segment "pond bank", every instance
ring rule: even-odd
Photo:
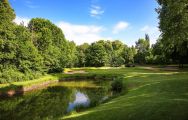
[[[28,120],[39,119],[43,120],[47,119],[51,120],[56,119],[54,120],[59,119],[63,116],[78,112],[84,111],[92,107],[96,107],[100,104],[102,104],[116,95],[111,91],[110,86],[110,82],[108,81],[98,81],[83,80],[81,81],[71,81],[59,82],[48,86],[43,89],[40,89],[29,92],[25,94],[13,97],[12,98],[0,99],[0,119],[5,120],[15,119],[22,120]],[[74,85],[72,86],[66,86],[64,85],[69,84]]]
[[[11,97],[23,94],[26,92],[29,92],[34,90],[41,89],[50,85],[54,83],[60,82],[57,80],[49,80],[51,81],[47,81],[35,84],[28,86],[18,86],[11,84],[7,87],[9,88],[3,88],[8,90],[0,91],[0,97]]]
[[[43,76],[44,77],[34,80],[27,81],[21,82],[16,82],[12,84],[0,84],[0,98],[3,97],[12,97],[18,95],[24,94],[25,92],[29,92],[35,90],[44,88],[54,83],[65,81],[69,81],[76,80],[80,81],[81,80],[112,80],[116,78],[117,76],[118,75],[100,74],[93,74],[86,72],[83,73],[85,74],[75,71],[70,72],[75,74],[66,74],[68,73],[59,74],[47,75],[47,77]]]

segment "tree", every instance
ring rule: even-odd
[[[171,54],[172,53],[169,53],[165,52],[165,48],[161,40],[161,38],[159,38],[156,43],[152,45],[152,54],[154,58],[153,61],[154,64],[170,64],[172,62],[171,57],[172,59]]]
[[[1,25],[5,24],[3,25],[7,24],[8,26],[8,23],[10,27],[12,24],[10,26],[10,22],[11,24],[12,22],[15,18],[15,14],[13,9],[11,7],[8,1],[9,0],[0,0],[0,26],[3,27],[3,26]],[[4,27],[8,27],[6,26],[5,26]]]
[[[86,63],[86,50],[88,49],[89,45],[88,43],[85,43],[79,46],[77,46],[77,60],[78,58],[77,66],[80,67],[85,67]]]
[[[111,60],[111,66],[115,67],[116,65],[116,67],[119,66],[123,65],[124,64],[124,60],[122,54],[122,53],[124,49],[124,47],[126,47],[126,45],[124,45],[121,41],[117,40],[116,40],[112,42],[112,53],[111,57],[112,55]]]
[[[13,33],[15,26],[12,21],[13,21],[15,17],[14,10],[11,8],[9,2],[8,4],[8,0],[0,0],[0,62],[4,67],[7,64],[11,63],[15,57],[15,48],[16,50],[15,41],[14,42],[15,35]]]
[[[177,1],[169,0],[157,0],[160,6],[157,10],[159,17],[160,22],[159,23],[159,27],[162,33],[161,36],[162,36],[162,40],[161,41],[163,44],[166,52],[168,53],[170,52],[173,57],[174,62],[175,61],[178,60],[179,64],[182,64],[182,68],[184,63],[188,63],[188,38],[188,7],[187,0],[175,0]]]
[[[77,59],[77,57],[76,52],[77,52],[76,48],[76,44],[72,41],[70,42],[68,42],[68,46],[66,47],[68,47],[66,51],[67,51],[67,60],[66,67],[74,67],[76,63]]]
[[[104,46],[100,45],[102,44],[96,43],[92,43],[89,47],[86,52],[86,65],[89,66],[93,66],[98,67],[105,66],[105,65],[107,58],[107,54],[106,54]]]
[[[43,59],[41,55],[38,52],[38,51],[34,45],[31,39],[31,34],[28,29],[23,26],[17,26],[15,30],[16,40],[16,56],[14,62],[15,66],[17,67],[20,72],[32,74],[32,71],[35,74],[34,72],[41,71],[41,67],[43,63]]]
[[[150,38],[148,34],[145,34],[145,40],[149,42],[147,43],[150,43]]]
[[[146,62],[146,58],[149,54],[149,49],[150,49],[149,45],[150,45],[148,40],[143,39],[139,39],[136,43],[137,55],[136,53],[135,59],[137,63],[141,64],[145,64]]]
[[[28,27],[30,31],[32,34],[32,40],[35,45],[44,59],[44,69],[49,72],[61,72],[66,65],[68,66],[67,58],[69,58],[68,47],[69,43],[65,40],[64,35],[60,28],[59,28],[48,20],[40,18],[34,18],[29,22]],[[61,52],[62,51],[64,52]]]
[[[122,54],[123,57],[125,62],[123,63],[125,64],[134,63],[134,50],[131,46],[131,48],[127,47],[125,47]]]

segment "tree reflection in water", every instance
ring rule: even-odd
[[[60,117],[62,117],[69,112],[74,111],[74,110],[78,112],[82,110],[87,107],[92,107],[97,105],[101,103],[104,99],[104,98],[108,98],[110,96],[108,87],[109,83],[108,81],[108,85],[105,86],[104,83],[102,85],[104,86],[91,88],[83,87],[78,88],[70,87],[64,87],[59,83],[55,85],[45,88],[47,89],[38,90],[28,93],[22,96],[10,98],[11,99],[0,99],[0,119],[5,120],[31,120],[52,119],[57,119]],[[99,84],[101,85],[102,84],[98,82],[95,84]]]

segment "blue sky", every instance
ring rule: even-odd
[[[134,45],[135,41],[136,41],[140,38],[144,38],[145,33],[149,34],[151,39],[151,43],[155,43],[155,42],[158,37],[160,33],[157,27],[158,25],[157,14],[154,9],[158,7],[156,0],[9,0],[12,6],[15,11],[17,16],[15,22],[19,24],[23,20],[26,26],[28,22],[31,18],[39,17],[48,19],[58,26],[62,29],[67,39],[75,41],[75,43],[80,44],[86,42],[90,43],[96,41],[100,39],[105,39],[114,40],[119,39],[124,43],[130,45]]]

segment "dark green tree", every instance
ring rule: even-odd
[[[77,66],[80,67],[85,67],[86,65],[86,50],[88,49],[89,45],[88,43],[84,43],[84,44],[77,46],[77,55],[76,53],[78,61],[77,62]]]
[[[34,18],[29,22],[28,27],[30,31],[32,34],[32,40],[35,45],[44,59],[44,69],[49,72],[61,72],[64,66],[65,68],[67,61],[67,60],[69,53],[67,53],[68,48],[67,46],[69,45],[65,39],[62,30],[48,20],[40,18]]]
[[[134,55],[134,49],[130,48],[132,47],[128,48],[130,47],[125,47],[123,51],[122,55],[124,59],[124,64],[127,64],[132,63],[133,65],[134,61],[134,57],[135,53]]]
[[[98,67],[105,66],[105,65],[107,58],[107,54],[106,54],[104,46],[103,46],[99,43],[92,43],[89,47],[86,52],[86,65],[89,66],[93,66]]]
[[[149,54],[149,52],[150,46],[149,48],[150,44],[149,41],[144,39],[139,39],[136,43],[137,54],[136,54],[135,58],[135,62],[139,63],[140,64],[146,64],[146,58]]]
[[[110,61],[111,65],[111,66],[116,67],[120,66],[124,64],[124,60],[122,54],[122,53],[124,49],[124,47],[126,47],[126,45],[124,45],[121,41],[117,40],[116,40],[112,42],[112,48],[111,59],[111,63]]]
[[[161,36],[162,38],[161,42],[163,43],[165,50],[167,53],[171,53],[171,55],[174,61],[174,62],[178,61],[182,68],[184,63],[188,63],[188,38],[188,7],[187,0],[157,0],[160,6],[157,10],[157,11],[159,15],[159,21],[160,19],[159,26],[161,32],[162,32]]]

